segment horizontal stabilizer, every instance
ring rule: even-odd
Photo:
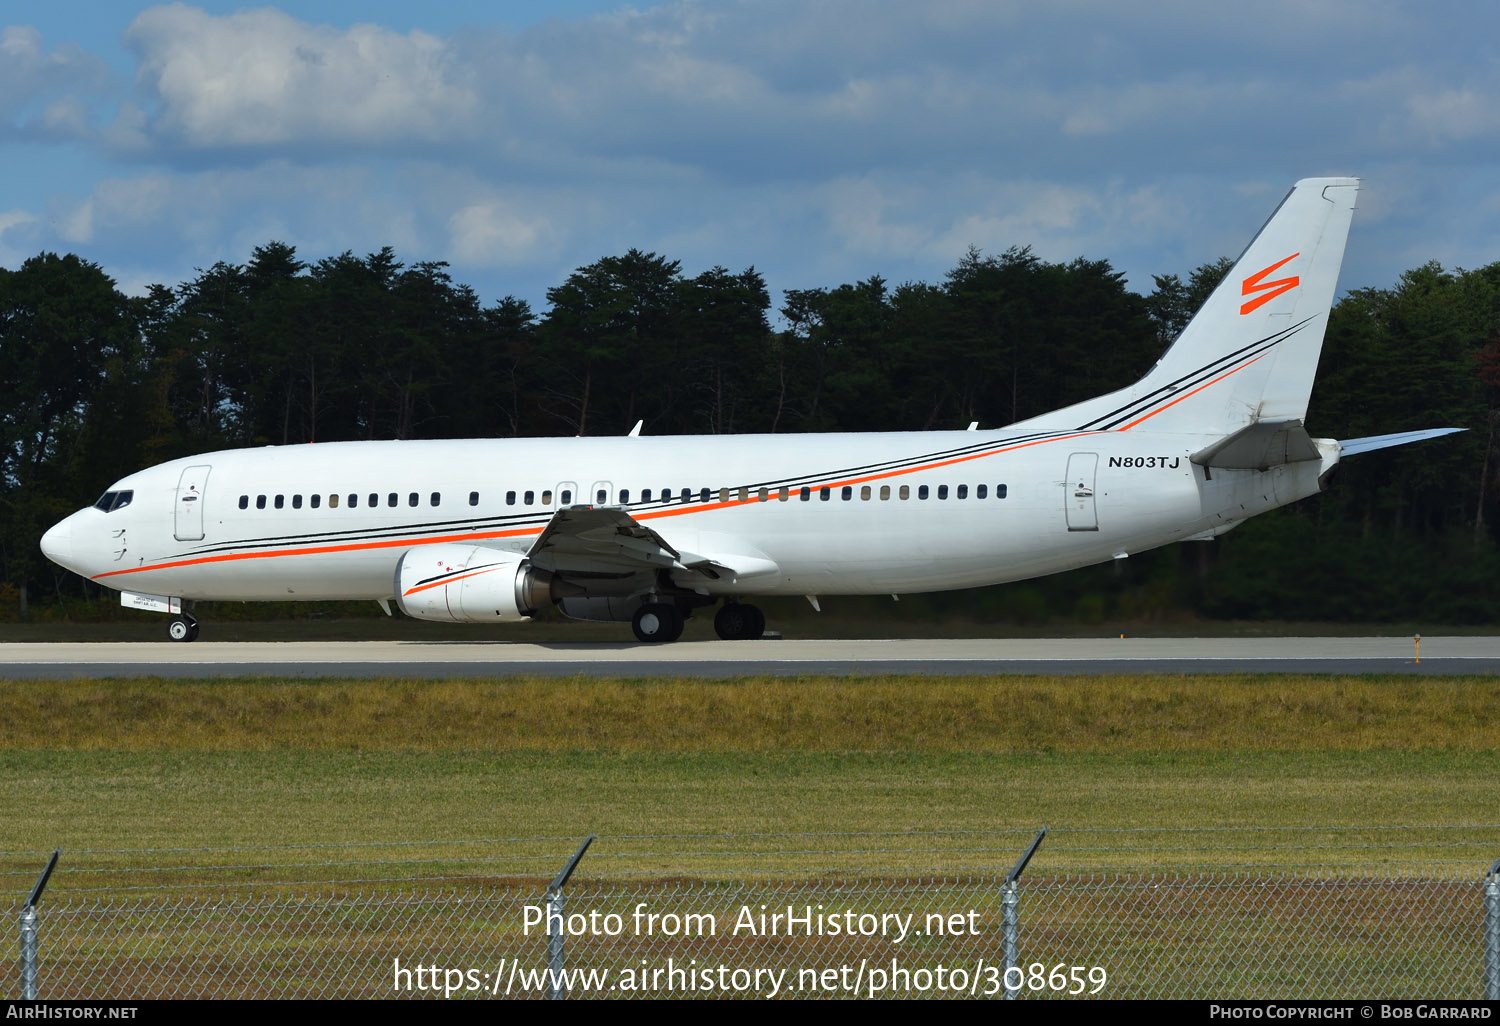
[[[1413,431],[1366,437],[1339,442],[1342,456],[1407,444],[1467,430],[1466,428],[1442,428]]]
[[[1191,456],[1193,463],[1213,468],[1265,470],[1272,466],[1320,459],[1321,455],[1300,420],[1258,421],[1214,443]]]

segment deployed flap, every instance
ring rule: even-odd
[[[1300,420],[1258,421],[1204,448],[1190,457],[1193,463],[1213,468],[1265,470],[1272,466],[1320,459],[1321,455]]]
[[[533,565],[556,572],[589,573],[635,572],[647,569],[671,569],[678,564],[678,553],[655,532],[639,523],[622,509],[585,506],[574,506],[558,510],[528,553]]]
[[[683,566],[715,579],[731,579],[738,580],[777,573],[780,567],[768,557],[737,554],[702,555],[683,551],[679,557]]]

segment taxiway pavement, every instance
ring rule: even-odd
[[[1136,673],[1355,673],[1500,674],[1500,637],[1423,637],[1419,655],[1411,637],[1104,638],[1058,639],[787,640],[680,642],[674,644],[471,642],[191,642],[0,644],[0,678],[201,677],[250,676],[463,678],[526,674],[547,676],[704,677],[817,674],[1046,674],[1088,676]]]

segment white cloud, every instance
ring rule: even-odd
[[[742,0],[672,3],[593,17],[549,20],[518,31],[482,26],[449,36],[370,25],[330,27],[268,7],[218,15],[180,4],[145,9],[125,37],[139,64],[134,93],[115,82],[105,109],[95,59],[22,28],[0,30],[0,110],[32,140],[92,137],[107,169],[6,199],[11,206],[49,210],[46,223],[16,224],[4,240],[81,245],[123,279],[247,258],[250,248],[277,237],[310,259],[393,244],[404,260],[446,259],[488,299],[515,290],[535,300],[577,266],[636,245],[682,261],[686,270],[755,264],[775,286],[810,287],[876,275],[936,281],[972,243],[989,252],[1030,244],[1043,259],[1108,258],[1146,289],[1150,273],[1181,272],[1240,247],[1296,177],[1349,171],[1408,183],[1398,216],[1363,198],[1357,228],[1400,222],[1408,233],[1388,251],[1403,256],[1421,243],[1409,210],[1470,210],[1494,193],[1481,176],[1499,161],[1500,115],[1483,98],[1500,94],[1500,66],[1489,51],[1496,16],[1477,19],[1396,0],[1267,0],[1249,22],[1233,9],[1180,0],[1142,7],[1088,0],[1057,3]],[[1493,215],[1435,221],[1470,236],[1463,253],[1484,252]]]
[[[1410,96],[1407,105],[1415,130],[1424,132],[1431,138],[1438,141],[1460,141],[1495,134],[1500,128],[1500,113],[1495,104],[1496,89],[1490,88],[1484,96],[1470,87],[1442,89]]]
[[[419,30],[402,35],[377,26],[360,24],[343,31],[309,24],[270,7],[217,17],[181,3],[147,9],[132,22],[125,39],[140,59],[139,77],[160,105],[151,127],[174,144],[192,148],[281,146],[289,143],[382,142],[394,139],[443,139],[468,121],[478,101],[465,81],[467,72],[452,63],[445,42]]]
[[[529,218],[521,216],[507,204],[496,201],[468,205],[454,213],[448,221],[451,251],[455,259],[463,263],[484,266],[502,266],[526,263],[553,254],[555,233],[546,218]]]
[[[6,241],[6,234],[14,229],[35,224],[38,220],[32,213],[22,210],[0,211],[0,266],[7,266],[19,263],[31,254],[23,250],[19,242],[14,243]]]
[[[49,51],[44,50],[42,34],[34,27],[14,25],[0,29],[0,119],[10,120],[14,128],[52,138],[77,136],[85,131],[83,98],[99,93],[113,79],[103,61],[70,43]]]
[[[0,213],[0,236],[4,236],[5,232],[16,226],[34,222],[36,218],[28,212],[21,210],[13,210]]]

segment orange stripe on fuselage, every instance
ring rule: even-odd
[[[329,545],[319,545],[254,552],[227,553],[177,560],[145,566],[110,571],[90,577],[95,580],[121,575],[233,561],[373,550],[424,545],[539,535],[546,525],[519,529]],[[821,484],[796,487],[841,487],[922,472],[1043,444],[1093,435],[1101,432],[1085,431],[1055,437],[1035,440],[913,467],[860,476]],[[692,514],[761,502],[757,497],[633,514],[634,519],[641,521]]]

